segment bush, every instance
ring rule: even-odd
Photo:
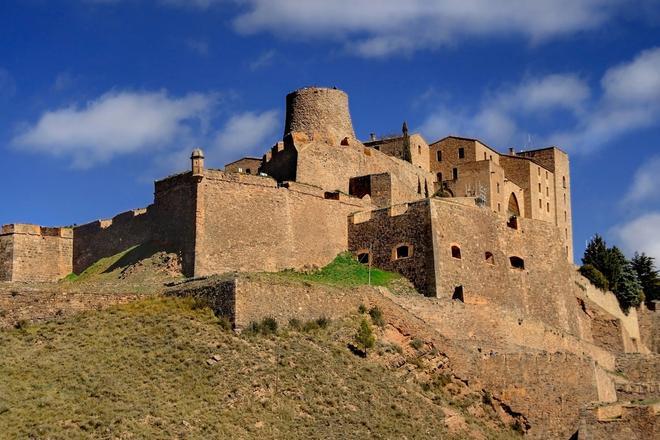
[[[302,328],[303,331],[306,332],[314,331],[319,329],[319,325],[318,324],[315,320],[310,320],[305,322]]]
[[[218,319],[218,324],[221,329],[225,331],[231,331],[233,327],[231,322],[229,318],[225,316],[220,316]]]
[[[357,342],[358,346],[362,348],[366,354],[368,349],[373,347],[375,343],[375,337],[371,328],[371,327],[366,319],[362,319],[362,320],[355,336],[355,341]]]
[[[323,329],[327,328],[331,321],[330,319],[324,316],[322,316],[315,320],[319,328]]]
[[[579,268],[579,272],[593,284],[594,286],[603,291],[609,290],[609,283],[607,279],[597,268],[590,264],[585,264]]]
[[[360,304],[358,307],[358,313],[363,314],[367,312],[367,308],[366,307],[364,304]]]
[[[644,299],[644,295],[641,284],[638,279],[637,274],[630,263],[626,262],[619,276],[615,291],[614,292],[623,310],[626,314],[631,307],[635,308],[639,306]]]
[[[290,328],[294,330],[298,331],[302,330],[303,326],[302,322],[299,319],[295,318],[291,318],[288,323]]]
[[[245,331],[249,334],[254,334],[269,335],[276,334],[278,329],[278,323],[274,318],[270,317],[264,317],[260,322],[252,321],[248,326]]]
[[[410,343],[411,347],[412,347],[417,350],[421,349],[424,345],[424,342],[420,339],[418,338],[414,338]]]
[[[369,310],[369,314],[374,324],[380,327],[384,327],[385,326],[385,322],[384,318],[383,313],[376,305]]]

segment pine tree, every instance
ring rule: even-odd
[[[603,238],[599,234],[595,234],[586,247],[582,260],[583,265],[591,265],[603,273],[604,273],[603,269],[605,268],[608,254],[607,244]]]
[[[642,286],[647,304],[650,304],[652,301],[660,299],[660,275],[654,264],[654,258],[646,255],[645,253],[639,254],[636,252],[631,262],[632,266],[635,271]]]
[[[637,278],[637,274],[631,263],[626,261],[626,262],[622,269],[616,284],[615,293],[622,309],[626,312],[632,307],[638,307],[644,299],[644,295],[642,289],[642,285]]]

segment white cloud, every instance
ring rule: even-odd
[[[165,91],[136,93],[128,92],[110,92],[82,106],[76,105],[45,112],[36,123],[17,135],[12,141],[13,147],[59,156],[70,156],[74,167],[86,168],[107,161],[116,156],[165,147],[187,135],[194,123],[203,124],[216,100],[214,95],[190,94],[180,98],[169,97]]]
[[[264,52],[258,56],[255,60],[250,63],[249,66],[250,70],[255,71],[262,68],[266,67],[272,64],[277,53],[275,50],[269,50]]]
[[[275,110],[271,110],[260,113],[250,112],[241,113],[231,117],[217,134],[213,143],[214,149],[218,152],[218,156],[226,157],[228,153],[234,153],[238,152],[249,153],[257,151],[261,152],[266,150],[266,142],[275,137],[280,127],[279,113]]]
[[[209,55],[209,43],[204,39],[196,39],[190,38],[185,41],[186,45],[188,49],[197,54],[204,57]]]
[[[589,152],[631,131],[648,127],[657,123],[660,113],[660,46],[640,52],[633,60],[608,69],[601,80],[602,92],[600,99],[593,103],[590,111],[585,113],[574,129],[556,134],[552,137],[553,143],[570,146],[577,150]]]
[[[650,212],[614,228],[612,232],[618,240],[620,245],[628,255],[632,255],[635,251],[640,252],[644,252],[658,261],[660,261],[660,212]]]
[[[632,203],[651,202],[660,200],[660,154],[652,157],[641,166],[636,172],[631,186],[623,201],[625,202]],[[660,229],[658,233],[660,236]]]
[[[296,38],[308,37],[339,42],[349,51],[364,57],[380,57],[422,49],[432,49],[452,44],[463,39],[518,36],[534,43],[599,28],[617,16],[644,9],[647,17],[659,8],[650,0],[452,0],[213,0],[152,0],[165,5],[205,10],[215,5],[238,5],[239,11],[233,21],[234,28],[242,34],[269,33],[278,37]],[[85,0],[92,3],[118,3],[122,0]]]
[[[506,86],[485,94],[484,98],[473,108],[451,108],[445,104],[433,110],[422,123],[420,130],[428,139],[433,140],[451,133],[461,135],[479,138],[496,145],[509,146],[519,131],[517,119],[522,115],[529,116],[557,110],[568,110],[575,114],[581,113],[590,95],[590,90],[585,81],[573,74],[553,74],[538,78],[528,78],[515,86]]]

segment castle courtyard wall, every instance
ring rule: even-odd
[[[0,234],[0,281],[9,281],[12,279],[13,257],[13,239],[12,235],[8,234]]]

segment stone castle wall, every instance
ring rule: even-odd
[[[4,225],[0,232],[0,281],[37,281],[50,282],[59,280],[72,272],[73,232],[71,228],[51,228],[22,224]]]
[[[280,186],[271,178],[227,173],[207,170],[201,184],[200,193],[203,200],[198,219],[199,232],[197,236],[195,274],[200,275],[230,271],[274,271],[290,268],[325,265],[347,247],[347,217],[349,213],[369,207],[363,201],[338,194],[328,195],[321,188],[290,182],[284,187]]]

